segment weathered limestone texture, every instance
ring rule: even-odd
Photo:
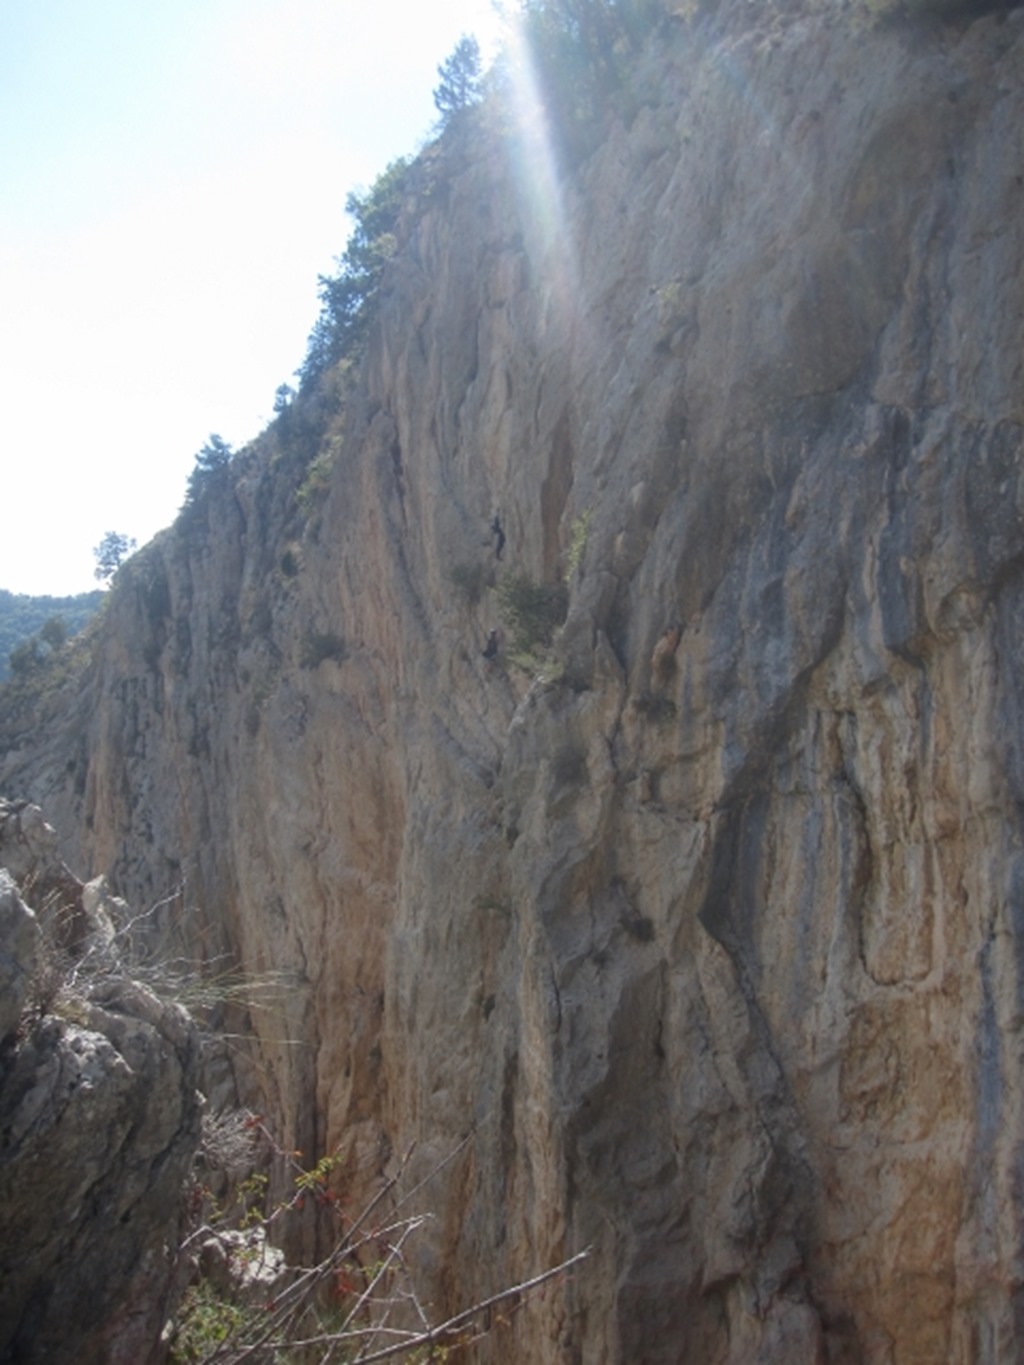
[[[0,867],[0,1042],[15,1033],[30,999],[33,979],[37,970],[39,951],[39,929],[35,915],[24,903],[18,893],[17,885],[6,869]]]
[[[149,1365],[165,1358],[161,1335],[174,1287],[184,1182],[199,1138],[198,1038],[188,1016],[127,977],[109,970],[58,995],[56,962],[61,935],[45,932],[18,896],[14,879],[0,868],[0,910],[4,932],[4,964],[17,963],[16,995],[5,996],[0,1057],[0,1360],[14,1362],[46,1361],[50,1365]],[[60,883],[67,892],[74,881],[56,856],[56,837],[37,808],[0,803],[0,858],[17,866],[25,895]],[[42,901],[40,919],[73,918],[84,888],[76,886],[78,904]]]
[[[420,1267],[429,1297],[452,1308],[592,1244],[580,1271],[480,1348],[502,1362],[1006,1363],[1024,1355],[1024,830],[1024,9],[942,24],[870,23],[856,5],[683,5],[634,72],[632,102],[582,162],[558,169],[538,128],[470,118],[418,162],[359,393],[338,417],[326,391],[304,397],[234,466],[233,477],[121,572],[87,679],[36,727],[8,725],[0,788],[42,802],[79,857],[136,903],[152,904],[182,882],[193,914],[164,928],[289,982],[277,1009],[252,1018],[256,1067],[245,1079],[287,1144],[316,1154],[340,1145],[353,1189],[415,1141],[418,1173],[473,1137],[421,1196],[438,1215]],[[480,652],[501,619],[497,586],[510,574],[569,587],[568,616],[551,653],[528,671]],[[303,511],[288,455],[302,421],[333,468],[325,500]],[[490,526],[497,511],[507,540],[499,563]]]

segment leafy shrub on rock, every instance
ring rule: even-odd
[[[511,573],[501,579],[496,589],[500,613],[510,637],[511,654],[530,659],[551,646],[556,632],[565,621],[569,598],[568,589],[563,581],[550,584],[536,583],[525,574]]]

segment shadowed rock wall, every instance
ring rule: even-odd
[[[3,998],[0,1016],[0,1360],[67,1365],[154,1365],[167,1357],[161,1335],[179,1289],[178,1254],[183,1215],[183,1189],[199,1139],[199,1038],[188,1015],[127,976],[108,954],[100,971],[100,941],[88,942],[87,920],[96,934],[105,927],[100,886],[82,887],[58,857],[56,836],[35,807],[0,801],[0,922]],[[80,977],[70,985],[75,961]],[[61,957],[76,944],[76,956]],[[40,909],[37,916],[22,895]]]

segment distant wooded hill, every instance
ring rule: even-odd
[[[0,682],[7,680],[10,674],[9,657],[12,650],[36,634],[47,621],[57,617],[63,620],[69,637],[76,634],[97,610],[105,594],[100,590],[64,597],[17,594],[0,589]]]

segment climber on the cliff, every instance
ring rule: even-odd
[[[484,659],[489,663],[496,659],[500,648],[500,634],[498,629],[492,629],[489,634],[485,647],[481,652]]]
[[[506,537],[502,527],[499,514],[496,511],[491,525],[491,529],[496,538],[495,545],[495,558],[500,561],[502,556],[503,549],[506,542]]]

